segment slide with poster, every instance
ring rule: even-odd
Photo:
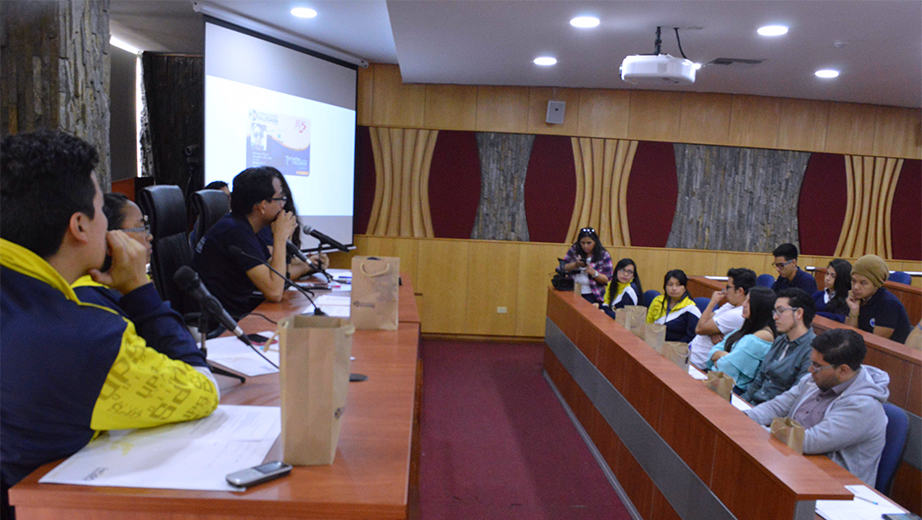
[[[310,174],[310,157],[311,123],[307,118],[289,115],[250,110],[248,119],[249,131],[247,139],[247,148],[246,167],[274,166],[285,175],[299,175],[306,176]]]

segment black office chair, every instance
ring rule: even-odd
[[[223,191],[208,189],[195,192],[192,197],[192,206],[195,217],[195,224],[194,229],[190,237],[190,243],[193,251],[201,238],[213,225],[230,211],[229,198]]]
[[[197,311],[190,303],[173,279],[175,273],[181,266],[192,266],[192,253],[186,229],[186,215],[184,197],[181,189],[174,185],[157,185],[144,188],[141,192],[138,205],[148,217],[153,238],[152,245],[151,270],[155,285],[162,298],[170,302],[171,306],[181,314]]]

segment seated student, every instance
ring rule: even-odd
[[[606,287],[601,308],[611,317],[615,317],[614,309],[622,308],[629,305],[643,305],[643,291],[636,265],[631,258],[622,258],[614,267],[615,278]]]
[[[714,345],[723,341],[725,335],[741,327],[744,320],[742,316],[742,305],[750,289],[756,285],[756,275],[754,271],[743,268],[734,268],[727,271],[728,280],[724,290],[714,292],[696,327],[696,335],[689,345],[690,353],[690,363],[700,369],[705,370],[709,352]],[[723,305],[715,309],[722,301],[727,301]]]
[[[282,187],[283,194],[287,198],[283,210],[297,216],[298,212],[290,188],[284,176],[277,169],[270,167],[266,167],[271,171],[278,172]],[[274,241],[271,227],[265,227],[258,233],[259,239],[265,243],[271,253]],[[308,257],[309,262],[315,266],[322,265],[324,270],[329,266],[329,257],[325,254],[313,254]],[[290,240],[296,247],[301,248],[301,233],[296,231],[293,235]],[[286,261],[291,262],[292,258],[289,254]],[[312,274],[314,267],[306,274]]]
[[[0,281],[4,290],[0,293],[0,411],[0,477],[5,500],[6,490],[43,464],[73,455],[103,430],[148,427],[208,416],[218,405],[217,387],[195,368],[206,365],[202,351],[181,341],[146,341],[134,331],[145,329],[164,340],[176,334],[175,326],[158,327],[159,322],[172,322],[167,305],[161,301],[145,270],[147,257],[145,247],[120,231],[107,232],[107,220],[103,212],[103,195],[93,174],[99,156],[90,144],[62,132],[44,132],[7,136],[0,144]],[[120,305],[127,317],[105,307],[81,302],[69,285],[85,274],[123,294]],[[112,258],[111,269],[100,271],[108,249]]]
[[[865,255],[857,260],[852,268],[851,281],[851,290],[846,301],[850,310],[845,324],[903,344],[912,329],[907,312],[901,301],[883,286],[890,272],[884,260],[875,255]]]
[[[816,291],[812,296],[815,306],[817,315],[843,323],[848,315],[850,310],[846,302],[851,285],[851,264],[843,259],[833,259],[827,267],[824,282],[825,286],[824,290]]]
[[[581,291],[582,297],[591,303],[601,304],[606,288],[613,273],[611,256],[601,244],[598,236],[593,228],[587,227],[581,229],[576,241],[567,252],[564,258],[564,269],[571,272],[580,271],[574,278],[577,283],[581,283]]]
[[[771,288],[777,293],[788,287],[797,287],[812,295],[817,289],[815,278],[811,275],[799,269],[798,264],[798,249],[794,244],[786,243],[777,247],[773,252],[774,260],[773,265],[779,273],[778,277]]]
[[[238,318],[250,312],[264,299],[274,302],[281,301],[285,287],[285,280],[272,272],[262,261],[266,262],[280,273],[289,273],[291,278],[297,279],[309,272],[312,266],[295,259],[287,263],[286,242],[297,228],[298,223],[295,215],[283,209],[287,199],[282,190],[281,175],[276,169],[268,167],[246,169],[234,178],[231,212],[212,226],[199,243],[194,254],[193,265],[205,285],[233,317]],[[271,227],[273,232],[273,248],[271,252],[256,234],[265,227]],[[233,247],[239,248],[243,254],[231,253]],[[258,290],[263,296],[254,295]]]
[[[664,280],[664,294],[656,297],[649,305],[647,316],[647,323],[665,324],[666,328],[665,341],[691,342],[695,335],[695,329],[701,314],[687,290],[687,277],[682,270],[675,269],[666,273]]]
[[[775,325],[776,338],[763,360],[759,370],[742,397],[751,404],[755,405],[769,400],[789,389],[807,373],[810,360],[809,356],[812,341],[816,336],[811,325],[815,313],[813,302],[804,291],[797,288],[787,288],[777,295],[772,313]]]
[[[861,336],[854,330],[832,328],[812,341],[810,376],[805,376],[790,390],[745,412],[750,418],[767,427],[775,417],[790,417],[805,427],[804,454],[824,454],[873,488],[886,435],[887,418],[882,405],[889,396],[889,375],[878,368],[861,364],[866,354],[866,346]]]
[[[732,333],[723,341],[714,346],[708,354],[707,369],[722,371],[735,380],[734,392],[739,395],[746,391],[750,383],[757,374],[764,358],[772,345],[775,334],[773,318],[773,310],[776,297],[775,292],[768,288],[756,286],[749,291],[744,302],[742,314],[744,322],[741,328]]]

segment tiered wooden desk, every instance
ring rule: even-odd
[[[851,499],[852,495],[836,480],[805,458],[770,437],[768,432],[657,352],[574,293],[550,290],[548,296],[545,370],[643,519],[751,519],[755,520],[814,519],[816,499]]]
[[[910,421],[910,433],[903,461],[898,469],[891,492],[892,498],[902,506],[918,514],[922,508],[922,431],[922,357],[922,351],[911,349],[902,344],[854,328],[817,315],[813,322],[814,331],[819,334],[831,328],[845,328],[857,331],[864,339],[868,350],[864,363],[881,369],[889,373],[890,379],[889,389],[890,393],[889,402],[905,410],[908,414]],[[713,280],[698,276],[689,277],[688,289],[693,297],[710,297],[715,290],[724,289],[726,282]],[[894,284],[916,290],[917,288],[900,284]]]
[[[414,419],[417,415],[419,318],[408,277],[403,277],[406,284],[401,289],[399,330],[395,331],[357,331],[354,337],[352,371],[368,375],[368,381],[350,384],[345,414],[334,464],[327,466],[295,467],[290,476],[237,493],[38,484],[38,479],[58,463],[46,464],[12,489],[9,495],[20,520],[57,518],[126,520],[175,518],[192,519],[242,518],[375,519],[406,519],[414,508],[413,500],[418,484],[415,471],[418,455]],[[275,406],[280,404],[278,374],[254,377],[222,393],[221,403]],[[296,313],[306,306],[306,299],[298,293],[287,291],[283,303],[263,304],[255,311],[275,320]],[[252,315],[240,322],[245,331],[256,332],[272,326],[262,318]],[[278,442],[267,458],[271,460],[282,458]]]

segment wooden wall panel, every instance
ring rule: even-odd
[[[689,276],[701,275],[702,276],[717,275],[716,264],[718,254],[716,252],[693,250],[680,250],[670,249],[667,255],[667,270],[676,269],[681,269]],[[644,286],[645,290],[656,289],[662,293],[662,287],[654,287],[651,282],[647,284],[651,287]],[[665,270],[662,275],[665,276]]]
[[[374,75],[376,69],[381,66],[372,64],[368,68],[358,68],[358,85],[356,115],[356,125],[369,126],[373,124]]]
[[[675,268],[669,262],[668,255],[663,255],[661,250],[657,248],[631,248],[623,252],[623,257],[631,258],[636,263],[637,271],[640,275],[644,291],[655,289],[662,293],[662,278],[669,269]],[[621,257],[613,257],[613,262],[615,266]]]
[[[830,105],[825,151],[831,153],[838,153],[858,155],[872,155],[874,146],[874,132],[870,130],[877,127],[877,108],[873,106],[848,103],[837,103]]]
[[[422,128],[424,121],[425,93],[427,88],[423,85],[403,84],[398,66],[376,66],[374,72],[372,113],[373,124],[377,126],[386,126],[408,128]]]
[[[420,294],[417,299],[419,307],[422,333],[470,334],[466,319],[466,310],[468,303],[467,283],[469,270],[467,261],[470,242],[457,240],[426,240],[419,243],[417,286],[415,286]]]
[[[539,337],[544,335],[547,299],[546,293],[557,264],[557,258],[563,258],[567,250],[556,244],[522,244],[519,248],[519,262],[516,289],[517,294],[515,320],[515,335],[525,337]]]
[[[477,87],[465,85],[426,85],[424,123],[425,128],[456,130],[474,130],[476,126],[477,100]]]
[[[476,131],[483,131],[521,133],[526,133],[527,128],[529,99],[528,87],[479,86],[477,92],[477,108]]]
[[[687,92],[682,94],[682,104],[679,137],[679,141],[688,143],[692,142],[696,143],[717,145],[727,143],[730,139],[731,103],[734,97],[728,94],[700,93],[691,93]]]
[[[623,138],[627,136],[630,111],[630,92],[621,90],[580,89],[580,94],[577,135],[610,138]]]
[[[679,132],[682,102],[682,93],[676,92],[650,91],[631,91],[629,123],[629,134],[633,139],[641,140],[675,142],[679,140]]]
[[[823,151],[825,147],[830,102],[822,101],[784,98],[781,102],[781,108],[779,121],[777,146],[782,149],[813,151]]]
[[[516,326],[519,255],[520,248],[514,243],[494,241],[471,242],[467,259],[468,268],[467,285],[468,303],[466,308],[468,333],[476,334],[515,335]],[[506,313],[498,313],[498,307],[506,307]]]
[[[781,105],[780,98],[743,95],[733,95],[730,125],[729,141],[737,146],[760,148],[777,148],[778,127],[780,122]]]
[[[529,87],[529,103],[527,132],[535,134],[576,135],[578,131],[578,126],[580,98],[580,93],[579,89],[561,88]],[[550,124],[546,122],[547,110],[549,100],[565,101],[564,124]]]
[[[877,107],[874,141],[873,154],[878,156],[918,158],[922,157],[922,112],[917,109],[890,107]]]

